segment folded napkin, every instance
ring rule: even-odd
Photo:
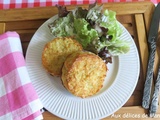
[[[15,32],[7,32],[1,35],[0,36],[0,120],[39,120],[43,119],[40,110],[43,107],[38,97],[29,77],[25,64],[25,60],[24,59],[20,40],[19,35]]]

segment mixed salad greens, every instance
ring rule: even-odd
[[[112,63],[112,56],[117,56],[121,54],[124,54],[128,52],[130,48],[128,42],[120,39],[121,33],[122,35],[122,30],[116,18],[116,13],[113,11],[105,9],[102,13],[103,5],[99,5],[98,6],[96,2],[93,4],[89,5],[88,9],[83,9],[82,7],[78,7],[74,10],[72,11],[68,11],[65,6],[61,6],[57,5],[58,11],[59,11],[58,15],[58,19],[57,19],[48,25],[51,32],[55,37],[62,37],[71,36],[78,40],[81,45],[82,45],[84,50],[87,50],[92,52],[100,56],[107,64],[108,62]]]

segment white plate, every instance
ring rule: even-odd
[[[124,55],[117,57],[113,57],[113,63],[107,65],[108,69],[107,76],[105,80],[103,88],[95,95],[91,97],[83,99],[75,96],[68,92],[63,86],[61,82],[60,78],[51,76],[43,69],[41,61],[41,55],[45,44],[49,41],[53,39],[53,37],[50,33],[49,29],[47,25],[52,21],[58,17],[56,15],[45,22],[36,32],[32,38],[27,50],[26,59],[26,63],[29,74],[35,88],[44,107],[49,111],[55,115],[60,117],[64,119],[85,120],[96,119],[100,119],[106,117],[110,115],[122,107],[130,97],[134,90],[138,80],[140,68],[139,61],[139,57],[136,46],[132,38],[126,29],[120,24],[123,30],[123,34],[120,38],[131,42],[130,48],[130,52]]]

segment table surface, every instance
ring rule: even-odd
[[[129,99],[123,106],[121,109],[120,109],[115,113],[108,117],[104,118],[104,120],[113,119],[120,119],[129,118],[130,120],[139,117],[143,120],[143,119],[147,119],[147,116],[148,110],[144,110],[141,106],[143,93],[143,89],[145,80],[147,66],[148,54],[147,37],[150,24],[151,17],[155,7],[153,3],[151,2],[130,2],[126,3],[110,3],[104,4],[104,8],[116,11],[117,15],[117,19],[120,23],[124,25],[125,27],[129,32],[133,38],[137,46],[140,58],[140,74],[137,86],[133,93]],[[34,8],[14,9],[4,10],[0,10],[0,33],[2,33],[6,31],[16,31],[19,33],[24,53],[24,57],[31,38],[37,29],[49,18],[57,14],[57,8],[53,7],[36,7]],[[58,120],[62,118],[60,118],[48,112],[43,112],[44,120]],[[158,51],[156,54],[154,73],[154,78],[156,77],[157,69],[159,58]],[[159,116],[155,116],[154,120],[156,119],[160,119],[160,113],[160,108],[159,108],[156,115],[159,115]],[[66,7],[71,10],[75,8],[75,5],[71,5]],[[88,5],[81,5],[83,8],[88,7]]]

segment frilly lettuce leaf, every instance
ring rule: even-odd
[[[87,14],[86,19],[91,19],[89,20],[95,21],[101,17],[101,12],[103,8],[103,5],[99,6],[97,5],[92,6],[90,9],[89,9]]]
[[[67,10],[66,6],[64,6],[56,5],[56,6],[58,9],[58,15],[59,17],[63,17],[67,16],[67,15],[70,11]]]
[[[103,15],[100,21],[98,21],[100,25],[101,26],[107,28],[108,28],[108,32],[107,30],[108,35],[112,35],[112,40],[114,40],[122,34],[122,30],[121,27],[120,27],[118,22],[116,18],[116,13],[113,11],[109,10],[105,10]]]
[[[82,8],[82,7],[78,7],[74,10],[76,11],[72,13],[75,13],[73,14],[75,18],[86,18],[86,16],[88,12],[88,10]]]
[[[119,39],[117,39],[111,42],[109,41],[103,41],[103,42],[97,39],[95,39],[90,45],[89,43],[89,48],[87,48],[87,50],[91,50],[93,52],[97,54],[100,52],[102,51],[100,50],[105,50],[102,48],[106,48],[108,53],[106,53],[112,56],[119,56],[119,55],[127,53],[130,49],[130,42],[121,40]]]
[[[130,47],[129,45],[130,43],[124,40],[121,40],[120,37],[123,31],[122,30],[116,18],[116,12],[106,9],[102,14],[103,5],[98,6],[95,2],[94,4],[90,5],[89,6],[88,10],[78,7],[73,11],[68,12],[66,8],[60,9],[62,14],[64,9],[65,16],[61,16],[50,24],[49,25],[50,30],[52,34],[56,37],[60,37],[71,36],[76,38],[82,45],[85,50],[88,50],[97,54],[101,52],[102,54],[103,49],[105,51],[112,56],[116,56],[118,55],[127,53],[129,51]]]
[[[111,42],[107,42],[109,41],[101,43],[105,46],[107,46],[107,48],[109,52],[112,56],[116,56],[127,53],[130,49],[130,42],[125,41],[118,39],[115,40]]]
[[[82,45],[84,49],[87,47],[89,43],[93,41],[93,40],[98,38],[98,36],[97,31],[93,29],[90,27],[88,22],[83,18],[82,19],[78,18],[79,19],[74,19],[74,28],[76,33],[76,37]]]
[[[73,14],[71,11],[66,17],[61,17],[57,19],[53,22],[48,25],[52,34],[56,37],[60,37],[73,36],[74,33],[73,30],[74,27],[73,24],[74,19]]]

